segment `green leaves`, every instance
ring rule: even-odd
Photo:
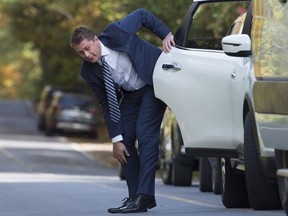
[[[109,23],[120,19],[137,8],[141,7],[149,10],[158,17],[171,28],[172,32],[175,33],[187,10],[191,6],[191,1],[183,0],[173,1],[163,0],[69,0],[0,0],[0,38],[2,42],[0,52],[1,57],[0,62],[0,86],[2,92],[13,92],[11,93],[0,94],[0,97],[21,97],[36,98],[44,85],[48,84],[66,89],[87,90],[86,85],[80,77],[79,72],[82,60],[69,45],[70,35],[74,28],[83,25],[91,27],[96,33],[100,33]],[[161,46],[161,40],[152,35],[147,31],[141,31],[139,35],[157,46]],[[19,81],[11,82],[6,81],[12,77],[18,77]],[[9,67],[9,76],[6,75]],[[3,83],[10,83],[9,86]]]

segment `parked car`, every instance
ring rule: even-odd
[[[160,142],[159,151],[160,149],[160,171],[163,183],[165,184],[179,186],[189,186],[192,182],[193,172],[198,170],[198,158],[190,157],[186,155],[180,130],[175,117],[168,107],[165,112],[161,127]]]
[[[201,157],[200,159],[196,157],[190,157],[186,155],[180,130],[173,112],[168,108],[164,115],[162,127],[162,138],[160,144],[160,170],[162,175],[162,179],[165,184],[171,184],[180,186],[184,186],[191,185],[191,179],[193,171],[200,170],[199,177],[199,188],[201,192],[212,192],[215,194],[221,194],[222,177],[221,172],[221,159],[214,157]],[[228,31],[228,35],[235,34],[239,34],[242,32],[244,21],[246,17],[246,13],[239,15],[232,24]]]
[[[252,6],[261,10],[261,1],[238,0],[234,1],[220,0],[194,0],[175,35],[176,45],[168,54],[162,53],[155,66],[153,78],[155,95],[166,103],[174,113],[183,138],[186,154],[192,157],[211,157],[221,158],[222,181],[221,196],[223,204],[228,208],[251,207],[256,210],[281,208],[276,175],[276,169],[273,148],[269,148],[263,141],[256,119],[253,90],[259,79],[255,74],[254,56],[252,50],[257,44],[257,35],[251,38],[251,29],[259,27],[253,18]],[[247,12],[241,34],[227,35],[230,26],[237,17]]]
[[[39,130],[42,131],[45,129],[45,114],[52,100],[54,91],[56,89],[49,85],[45,85],[41,93],[39,101],[37,105],[37,111],[38,115],[37,124]]]
[[[97,124],[98,118],[96,110],[96,106],[93,100],[93,98],[87,95],[71,93],[66,93],[59,91],[54,92],[52,101],[45,115],[45,134],[49,136],[53,135],[56,131],[79,132],[83,132],[87,133],[92,137],[97,137]]]
[[[253,93],[255,116],[255,121],[261,138],[260,142],[266,147],[275,149],[275,153],[279,192],[282,205],[288,216],[288,146],[287,142],[288,138],[288,63],[287,59],[288,53],[288,32],[287,28],[288,24],[288,4],[286,0],[276,1],[270,2],[266,0],[262,1],[256,0],[255,3],[264,10],[255,10],[254,19],[256,28],[252,28],[252,35],[257,35],[256,39],[252,37],[252,44],[255,40],[258,42],[254,48],[254,60],[256,80],[253,89]]]

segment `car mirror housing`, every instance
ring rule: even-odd
[[[222,46],[225,54],[226,54],[229,56],[243,57],[247,57],[251,55],[251,41],[250,37],[246,34],[239,34],[235,35],[231,35],[227,36],[222,39]]]

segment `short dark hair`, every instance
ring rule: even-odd
[[[95,34],[91,29],[87,27],[82,26],[77,28],[76,28],[73,32],[70,39],[70,44],[73,48],[73,46],[80,43],[85,39],[89,40],[89,41],[94,39]]]

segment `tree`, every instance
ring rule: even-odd
[[[74,28],[81,25],[86,25],[92,28],[96,33],[100,33],[109,23],[123,18],[127,14],[140,7],[148,9],[158,17],[171,28],[172,32],[175,33],[183,17],[191,3],[184,0],[175,1],[159,0],[87,0],[0,0],[0,24],[1,28],[0,33],[0,38],[5,42],[5,52],[0,56],[6,56],[4,61],[0,61],[0,78],[3,71],[10,63],[13,67],[13,73],[19,74],[20,80],[17,87],[13,86],[14,91],[19,91],[13,95],[20,97],[36,97],[41,89],[46,83],[62,89],[72,89],[76,91],[83,91],[91,93],[90,89],[79,76],[79,72],[81,65],[81,60],[77,54],[72,50],[69,44],[70,35]],[[161,40],[152,35],[145,30],[139,33],[141,37],[149,41],[157,46],[161,46]],[[5,98],[6,93],[0,96]]]

